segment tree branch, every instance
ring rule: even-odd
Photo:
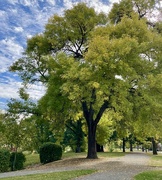
[[[89,125],[89,113],[87,103],[86,101],[83,101],[82,104],[83,113],[86,120]]]
[[[109,101],[105,100],[98,113],[95,120],[95,122],[97,125],[100,120],[102,116],[105,111],[109,106],[110,105]]]

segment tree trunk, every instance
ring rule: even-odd
[[[15,171],[16,168],[15,167],[17,159],[17,148],[16,146],[15,151],[13,151],[14,155],[13,163],[11,167],[11,171]]]
[[[157,155],[158,154],[157,151],[157,146],[156,142],[154,138],[152,138],[152,145],[153,151],[153,155]]]
[[[96,144],[97,152],[104,152],[104,150],[103,146],[98,144],[97,142]]]
[[[125,152],[125,144],[126,146],[125,138],[123,138],[123,152]]]
[[[102,144],[101,148],[101,152],[104,152],[104,146]]]
[[[88,126],[88,149],[87,158],[90,159],[96,159],[99,157],[97,157],[96,142],[96,125],[93,124],[93,122],[89,128]]]
[[[81,153],[81,147],[79,146],[77,146],[75,152],[77,153]]]
[[[86,101],[83,101],[82,103],[83,113],[87,123],[88,131],[88,149],[87,158],[90,159],[95,159],[99,157],[97,157],[96,144],[96,131],[97,125],[99,122],[104,112],[108,107],[109,106],[109,102],[105,100],[99,110],[94,120],[94,112],[93,105],[96,99],[96,93],[94,88],[92,91],[92,100],[89,104],[89,106],[88,106]]]
[[[131,140],[130,141],[130,152],[133,152],[133,144]]]

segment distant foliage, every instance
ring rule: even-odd
[[[24,162],[26,161],[25,155],[21,152],[12,152],[10,158],[10,166],[12,171],[17,170],[19,170],[23,169]]]
[[[8,150],[2,149],[0,151],[0,172],[5,172],[9,170],[10,155],[10,152]]]
[[[41,146],[40,151],[40,162],[44,164],[47,163],[55,161],[60,160],[62,156],[62,150],[61,146],[55,144],[51,142],[46,142],[48,143],[45,143]]]

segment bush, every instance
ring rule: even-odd
[[[47,163],[55,161],[60,160],[62,156],[62,149],[60,145],[57,145],[51,142],[46,142],[48,143],[44,143],[40,148],[40,162],[44,164]]]
[[[10,156],[10,152],[8,150],[2,149],[0,151],[0,172],[5,172],[9,170]]]
[[[17,170],[23,169],[24,162],[26,161],[25,155],[21,152],[12,152],[10,158],[10,166],[12,171]]]

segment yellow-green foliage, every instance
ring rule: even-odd
[[[102,117],[97,127],[97,132],[96,137],[97,143],[101,145],[105,145],[108,141],[114,130],[114,128],[115,122],[119,121],[121,118],[121,116],[117,113],[112,112],[114,111],[106,111]]]

